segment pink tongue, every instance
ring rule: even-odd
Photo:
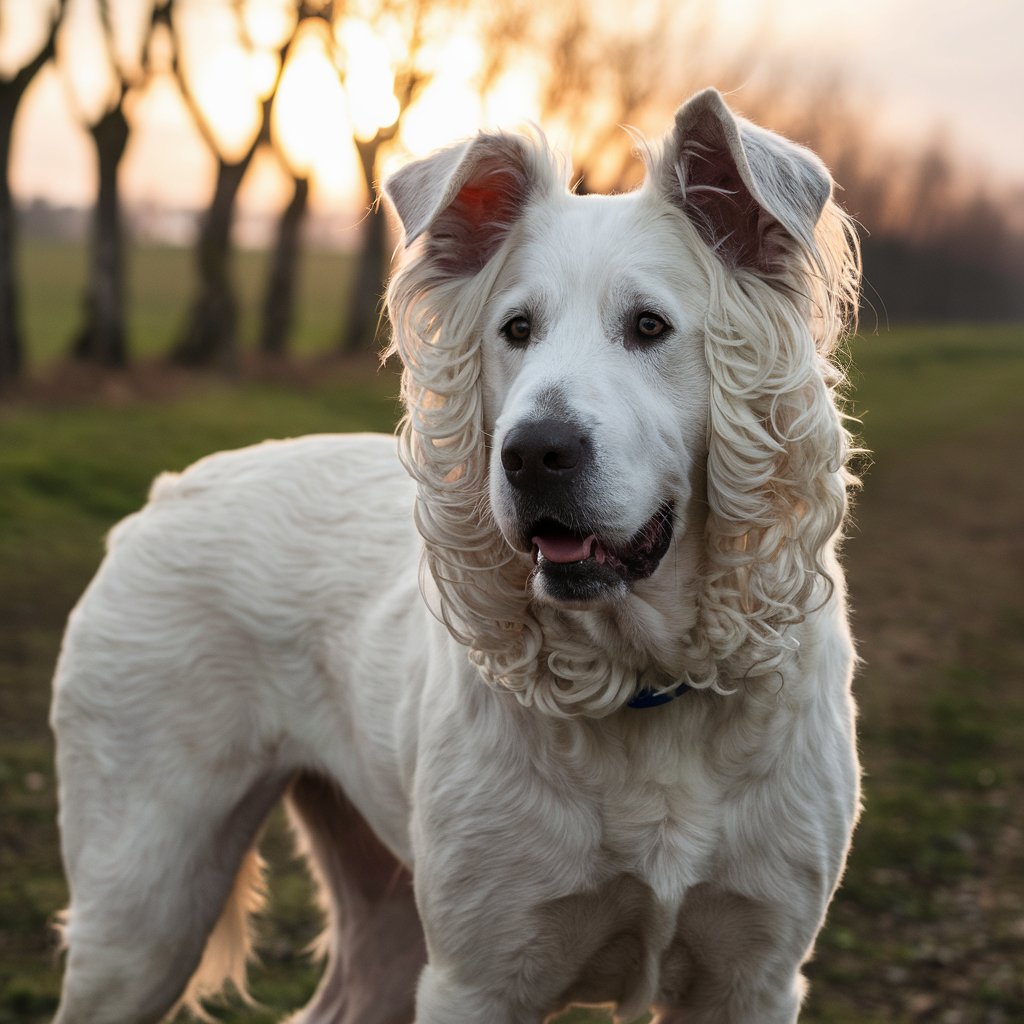
[[[543,557],[554,563],[566,563],[582,561],[590,557],[596,544],[596,537],[592,534],[584,538],[579,538],[568,535],[548,536],[537,536],[532,538],[532,542],[539,550]]]

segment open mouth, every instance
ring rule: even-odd
[[[533,559],[544,579],[545,585],[554,597],[569,600],[588,600],[620,583],[630,585],[653,574],[671,544],[674,527],[674,511],[671,503],[665,502],[627,543],[616,545],[601,539],[597,533],[574,530],[552,519],[541,519],[530,529]]]

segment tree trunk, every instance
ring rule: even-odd
[[[350,289],[347,306],[342,315],[342,329],[339,348],[344,353],[366,351],[374,346],[380,318],[380,301],[387,273],[387,222],[380,204],[371,204],[366,219],[365,235],[359,251]],[[376,158],[379,142],[374,141],[369,143],[357,143],[365,182],[372,196]]]
[[[24,360],[18,297],[14,261],[16,234],[15,216],[9,182],[9,162],[13,125],[18,106],[29,84],[42,67],[53,57],[56,32],[64,12],[65,0],[60,0],[46,42],[34,58],[10,79],[0,79],[0,389],[17,378],[23,370]]]
[[[93,226],[89,275],[85,302],[86,322],[74,341],[72,352],[75,358],[108,367],[123,367],[127,361],[123,305],[123,243],[118,190],[118,170],[127,144],[129,128],[121,103],[89,128],[96,146],[99,175],[99,191]]]
[[[4,82],[0,90],[0,389],[17,378],[23,369],[23,349],[14,262],[15,230],[15,217],[8,176],[11,139],[14,118],[21,93],[13,88],[13,83]]]
[[[203,222],[197,248],[197,261],[199,276],[199,293],[192,306],[183,332],[171,353],[172,361],[182,365],[195,366],[220,366],[225,369],[234,369],[238,360],[238,307],[230,274],[231,234],[237,193],[256,149],[255,143],[242,159],[232,164],[218,158],[218,173],[213,200]]]
[[[295,178],[293,197],[282,214],[278,226],[278,233],[264,295],[262,323],[259,346],[262,353],[279,356],[286,353],[290,334],[293,327],[301,231],[308,205],[309,183],[308,178]]]

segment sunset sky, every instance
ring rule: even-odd
[[[1024,32],[1024,3],[1014,0],[858,0],[778,0],[769,5],[777,34],[792,58],[810,66],[835,66],[844,71],[856,95],[877,117],[882,138],[945,136],[968,165],[1024,185],[1024,63],[1020,56]],[[300,60],[281,85],[279,130],[296,165],[317,167],[315,205],[321,209],[357,208],[362,201],[348,124],[385,119],[390,101],[386,42],[363,25],[352,25],[343,43],[355,58],[348,71],[362,98],[343,95],[322,61]],[[134,128],[121,173],[125,200],[194,207],[205,205],[212,184],[212,161],[169,76],[158,76],[131,111]],[[39,196],[57,203],[88,205],[94,200],[93,148],[68,105],[66,85],[51,66],[38,76],[24,102],[16,124],[11,174],[15,195],[24,201]],[[470,133],[483,124],[519,124],[535,117],[527,78],[510,79],[484,105],[467,93],[457,71],[473,65],[472,43],[454,31],[438,61],[444,73],[403,136],[408,152],[422,152]],[[231,91],[251,71],[218,57],[205,67],[197,45],[196,90],[211,96],[211,115],[244,134],[254,106]],[[254,167],[242,198],[250,207],[277,208],[284,197],[285,182],[268,155]],[[25,11],[25,0],[0,0],[0,63],[9,58],[19,30],[18,6]],[[726,34],[766,6],[759,0],[720,0],[716,7]],[[312,37],[304,42],[312,58],[323,41]],[[100,87],[85,80],[78,85],[82,96]],[[76,62],[76,75],[88,77],[86,62]],[[742,110],[742,87],[733,100]],[[324,124],[338,124],[337,132],[324,131]],[[318,97],[311,120],[310,95]]]

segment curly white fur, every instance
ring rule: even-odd
[[[843,374],[836,360],[838,347],[855,317],[860,273],[859,248],[851,219],[829,197],[812,228],[795,236],[760,212],[773,256],[769,269],[723,264],[718,245],[705,245],[687,220],[679,226],[690,235],[688,251],[707,283],[710,299],[703,328],[711,391],[707,438],[708,518],[697,622],[689,632],[683,661],[660,687],[670,690],[681,682],[727,691],[740,679],[771,675],[795,647],[790,627],[803,621],[807,609],[824,600],[831,585],[822,557],[842,524],[852,477],[845,468],[852,449],[840,407]],[[403,359],[403,397],[407,410],[401,433],[403,461],[418,485],[416,521],[425,542],[425,562],[439,596],[439,615],[459,642],[467,646],[484,679],[550,714],[611,714],[634,695],[648,666],[640,656],[611,658],[580,633],[579,622],[528,599],[530,569],[515,561],[487,505],[487,448],[481,398],[482,322],[485,307],[503,274],[509,225],[496,225],[493,257],[469,279],[440,273],[427,243],[413,249],[392,279],[387,296],[393,331],[391,350]],[[562,185],[562,169],[542,143],[520,154],[525,166],[518,174],[534,182],[534,202]],[[649,157],[648,191],[660,187],[666,165],[680,183],[680,200],[686,205],[686,147],[669,140],[660,155]]]
[[[647,152],[647,183],[628,196],[574,196],[543,140],[488,134],[402,168],[385,186],[408,242],[387,294],[407,411],[400,437],[322,435],[217,454],[155,483],[146,507],[111,531],[105,561],[70,618],[54,683],[62,846],[72,899],[64,927],[68,959],[57,1024],[154,1024],[182,1001],[204,1000],[226,976],[242,989],[250,912],[259,905],[258,828],[283,795],[324,898],[327,966],[318,991],[290,1024],[538,1024],[569,1003],[609,1004],[625,1021],[655,1008],[658,1024],[794,1024],[805,987],[800,974],[842,870],[860,800],[850,685],[854,658],[836,549],[850,484],[837,349],[855,307],[857,241],[815,156],[734,116],[710,90],[685,103],[665,144]],[[698,691],[647,711],[625,705],[685,680]]]

